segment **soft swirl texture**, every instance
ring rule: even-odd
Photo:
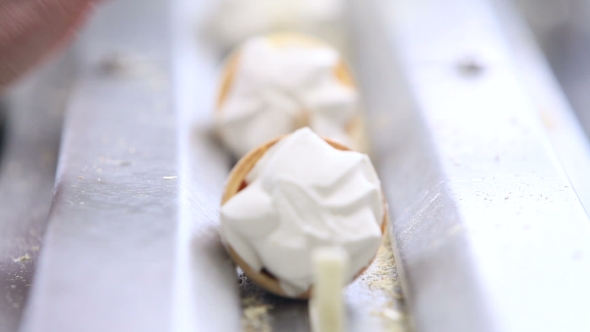
[[[247,186],[224,204],[221,209],[222,238],[252,269],[259,271],[264,268],[277,278],[284,292],[291,297],[306,292],[312,284],[311,254],[314,249],[326,246],[338,246],[346,250],[351,260],[346,277],[349,281],[373,259],[382,237],[381,226],[385,212],[380,187],[380,182],[368,157],[358,152],[337,150],[307,128],[303,128],[284,138],[268,150],[246,177]]]
[[[216,113],[218,129],[224,142],[237,156],[241,156],[263,143],[278,136],[290,133],[300,127],[308,126],[320,135],[328,137],[354,149],[358,149],[348,130],[359,119],[359,98],[357,90],[338,76],[338,71],[343,62],[338,52],[332,48],[314,40],[295,37],[258,37],[248,41],[236,52],[237,60],[227,91],[223,94]]]

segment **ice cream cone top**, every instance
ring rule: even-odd
[[[351,261],[346,277],[349,282],[370,264],[380,244],[387,217],[386,207],[380,186],[380,182],[370,161],[366,155],[349,150],[341,144],[320,137],[306,127],[289,135],[265,143],[244,156],[234,168],[230,174],[222,200],[221,215],[221,234],[230,255],[249,277],[269,291],[283,296],[308,298],[313,283],[311,255],[314,249],[326,246],[338,246],[347,251]]]
[[[351,130],[360,120],[359,96],[352,74],[338,52],[328,45],[316,39],[302,35],[282,33],[253,38],[245,42],[228,58],[223,72],[216,105],[216,122],[221,138],[235,155],[241,156],[261,144],[277,136],[288,134],[299,128],[307,126],[319,134],[357,150],[357,143]]]

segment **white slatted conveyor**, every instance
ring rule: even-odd
[[[373,2],[389,8],[371,7],[358,0],[354,11],[356,18],[358,68],[367,103],[372,112],[376,162],[381,173],[392,214],[392,231],[410,313],[417,331],[580,331],[590,329],[590,320],[585,313],[590,307],[590,288],[585,286],[590,274],[590,221],[559,160],[539,115],[534,93],[539,86],[556,95],[555,87],[541,82],[535,87],[519,77],[521,62],[515,60],[498,13],[489,1],[438,1],[434,0],[404,1]],[[379,19],[367,21],[368,15],[378,15]],[[537,65],[534,70],[547,70]]]

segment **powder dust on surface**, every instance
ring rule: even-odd
[[[244,273],[240,271],[239,280],[242,311],[241,324],[244,332],[272,332],[272,319],[270,311],[273,307],[272,300],[268,297],[274,297],[250,281]]]
[[[403,296],[400,284],[398,280],[397,267],[393,253],[390,235],[386,231],[383,241],[373,262],[365,272],[359,277],[357,281],[360,287],[367,287],[374,296],[379,299],[375,305],[371,310],[370,314],[375,317],[381,320],[384,332],[403,332],[408,331]]]
[[[391,244],[390,236],[387,232],[373,262],[367,269],[351,286],[350,291],[370,294],[372,299],[370,308],[366,308],[368,312],[363,314],[369,315],[373,319],[379,319],[381,328],[378,332],[408,332],[402,292],[398,279],[397,270]],[[266,332],[279,331],[272,326],[282,325],[275,321],[286,316],[276,317],[277,309],[283,309],[287,307],[294,307],[293,311],[302,315],[292,319],[309,319],[303,316],[307,311],[307,305],[306,301],[284,299],[271,294],[253,283],[243,272],[239,271],[239,279],[242,313],[242,327],[244,332]]]

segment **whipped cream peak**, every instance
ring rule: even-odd
[[[282,289],[287,295],[296,296],[306,292],[313,283],[311,255],[314,249],[327,246],[335,246],[343,248],[351,258],[346,277],[349,281],[370,263],[378,248],[382,236],[381,225],[385,214],[379,180],[373,167],[367,156],[357,152],[337,150],[308,128],[303,128],[282,139],[268,150],[246,177],[247,186],[227,201],[221,208],[222,238],[255,272],[265,269],[278,279]]]
[[[360,113],[358,92],[354,86],[341,77],[341,71],[346,69],[338,52],[332,48],[316,40],[296,35],[271,35],[267,37],[256,37],[245,42],[235,55],[235,66],[226,70],[233,70],[216,112],[217,124],[221,137],[226,144],[236,155],[241,156],[263,143],[278,136],[290,133],[303,126],[308,126],[319,134],[333,139],[355,149],[355,143],[348,131],[348,127],[359,119]]]

